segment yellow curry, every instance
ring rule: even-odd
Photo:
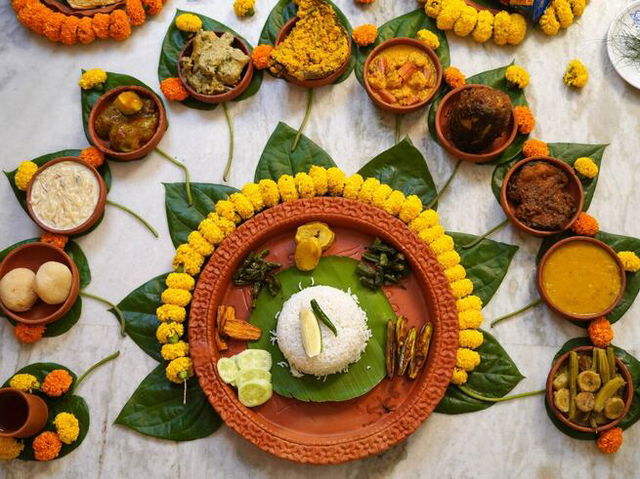
[[[602,312],[609,308],[616,300],[622,288],[619,265],[607,251],[593,243],[585,241],[572,241],[560,246],[548,258],[542,270],[542,285],[547,294],[550,301],[558,310],[569,314],[586,316]]]

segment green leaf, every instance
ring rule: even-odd
[[[275,181],[283,174],[294,175],[299,172],[308,172],[312,164],[328,168],[337,166],[326,152],[303,134],[295,151],[291,151],[292,144],[298,132],[281,121],[268,140],[256,167],[255,178],[256,182],[262,179],[271,179]]]
[[[221,23],[204,15],[193,12],[180,10],[178,9],[175,14],[174,20],[170,22],[169,27],[163,41],[159,60],[158,71],[158,78],[160,83],[167,78],[178,77],[178,63],[179,55],[187,41],[191,38],[192,34],[178,30],[175,24],[175,18],[179,15],[186,13],[192,14],[198,16],[202,21],[204,31],[223,31],[228,32],[236,37],[241,39],[251,51],[252,46],[246,39],[233,30]],[[243,93],[233,100],[237,102],[248,98],[256,94],[260,88],[263,76],[263,71],[255,70],[251,82],[247,88]],[[203,110],[212,110],[216,108],[218,104],[211,104],[202,102],[193,98],[188,98],[180,103],[188,107]]]
[[[461,263],[467,271],[467,275],[472,281],[474,285],[474,294],[480,297],[485,306],[489,302],[503,281],[512,260],[519,247],[512,245],[491,240],[486,238],[470,248],[464,248],[460,247],[476,240],[478,236],[464,233],[448,232],[454,240],[456,251],[461,255]]]
[[[54,322],[47,324],[44,337],[54,337],[62,335],[68,331],[77,323],[80,318],[82,309],[82,299],[79,295],[78,297],[70,310],[61,318]]]
[[[211,406],[194,376],[187,383],[187,403],[183,405],[183,385],[171,383],[165,376],[165,365],[158,365],[142,382],[125,405],[115,420],[115,424],[122,425],[148,436],[177,441],[189,441],[209,436],[220,427],[222,421]]]
[[[80,288],[81,290],[87,287],[91,281],[91,273],[87,259],[84,253],[78,244],[73,241],[69,241],[66,246],[65,250],[73,260],[78,270],[80,279]]]
[[[415,194],[420,198],[424,206],[428,205],[437,195],[437,190],[434,182],[425,160],[420,152],[407,137],[389,149],[381,153],[360,169],[358,173],[364,177],[374,177],[396,190],[400,190],[407,196]],[[437,203],[432,207],[437,208]]]
[[[364,65],[368,56],[374,48],[383,42],[389,39],[399,37],[404,37],[415,38],[418,31],[422,29],[426,29],[432,31],[439,39],[440,45],[436,51],[442,65],[443,69],[448,67],[450,63],[450,56],[448,43],[445,32],[436,28],[435,20],[427,16],[423,8],[420,8],[400,16],[389,21],[378,28],[378,35],[375,42],[372,45],[365,47],[356,46],[356,56],[355,75],[361,85],[364,85]]]
[[[165,183],[165,205],[168,225],[171,238],[175,248],[187,241],[188,234],[197,229],[199,224],[210,212],[214,211],[216,202],[227,198],[230,194],[239,191],[231,186],[202,183],[191,183],[191,188],[193,204],[189,206],[184,183]]]
[[[481,357],[481,362],[475,370],[470,372],[466,386],[484,396],[495,398],[504,397],[524,378],[513,361],[494,337],[483,330],[484,342],[477,351]],[[448,387],[443,399],[436,408],[437,412],[448,414],[458,414],[484,410],[496,403],[477,400],[468,396],[453,384]]]
[[[293,267],[282,271],[277,275],[282,284],[282,290],[274,298],[263,289],[256,302],[256,307],[248,320],[262,329],[263,333],[259,341],[249,343],[249,348],[265,349],[271,353],[273,359],[272,378],[274,391],[283,396],[305,401],[341,401],[358,397],[368,392],[382,380],[386,373],[385,359],[386,327],[387,321],[396,317],[386,297],[381,291],[372,291],[361,285],[355,274],[356,260],[345,257],[332,256],[322,258],[318,266],[312,272],[302,272]],[[350,366],[348,373],[338,373],[319,379],[314,376],[306,375],[298,379],[292,375],[288,367],[283,367],[277,364],[286,360],[278,346],[271,343],[271,331],[276,329],[277,316],[285,301],[300,290],[301,285],[310,286],[311,284],[332,286],[343,291],[350,291],[358,298],[359,306],[367,313],[368,325],[372,332],[372,336],[360,360]]]

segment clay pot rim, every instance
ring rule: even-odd
[[[68,15],[72,15],[78,17],[92,17],[97,14],[101,13],[104,14],[108,14],[115,10],[124,6],[126,0],[120,0],[114,4],[95,8],[83,9],[76,9],[58,0],[41,0],[43,4],[44,4],[56,11]]]
[[[568,351],[561,356],[554,362],[547,378],[546,389],[546,400],[555,417],[568,427],[580,432],[593,433],[598,433],[612,428],[618,425],[629,412],[633,400],[634,392],[634,388],[633,379],[629,370],[625,364],[616,356],[616,364],[626,382],[625,401],[625,408],[623,414],[618,418],[597,428],[580,425],[570,420],[562,412],[557,409],[553,400],[553,379],[556,373],[559,369],[567,360],[571,351],[581,352],[586,351],[591,351],[596,347],[587,345],[574,348]]]
[[[107,189],[104,180],[96,168],[77,157],[62,156],[49,161],[44,164],[38,169],[29,182],[26,192],[26,204],[28,212],[32,220],[43,230],[51,233],[71,236],[85,231],[92,227],[99,219],[102,215],[105,209],[106,203]],[[38,175],[51,166],[64,161],[70,161],[78,163],[87,168],[95,175],[99,185],[98,201],[93,213],[89,216],[85,222],[73,228],[65,230],[57,229],[51,227],[42,222],[37,216],[33,210],[30,198],[32,185]]]
[[[558,159],[548,156],[535,156],[520,160],[513,165],[507,172],[503,180],[500,193],[500,204],[510,222],[519,229],[524,232],[539,237],[546,237],[558,234],[568,230],[578,218],[584,207],[584,190],[581,181],[570,165]],[[545,230],[538,230],[530,227],[517,219],[513,211],[512,204],[507,197],[507,191],[508,185],[513,175],[519,169],[526,164],[534,161],[547,162],[563,170],[567,175],[579,192],[578,205],[575,213],[563,229],[549,231]]]
[[[436,134],[438,141],[447,152],[459,159],[475,163],[486,163],[496,158],[505,151],[514,141],[518,132],[517,124],[516,124],[513,104],[509,99],[511,106],[511,129],[503,144],[500,147],[485,153],[468,153],[461,150],[454,145],[447,137],[443,131],[442,126],[442,118],[445,112],[445,108],[452,98],[465,89],[481,88],[497,90],[484,84],[467,84],[452,90],[444,96],[438,105],[436,112],[435,123]]]
[[[0,264],[0,278],[6,274],[4,270],[10,259],[21,254],[30,254],[27,250],[35,248],[52,249],[56,254],[60,254],[71,271],[72,277],[72,282],[70,291],[66,300],[59,305],[58,309],[49,315],[42,318],[33,320],[22,317],[20,312],[16,312],[9,310],[0,300],[0,310],[8,317],[16,322],[28,325],[42,325],[51,323],[59,319],[67,313],[72,307],[79,295],[80,289],[80,282],[79,273],[76,265],[72,258],[62,249],[50,244],[42,242],[35,242],[22,245],[9,252]],[[42,301],[38,297],[37,301]]]
[[[4,431],[0,430],[0,437],[4,437],[7,438],[11,437],[18,438],[25,437],[21,435],[21,431],[24,431],[27,427],[29,423],[29,420],[32,414],[32,410],[29,406],[29,402],[27,398],[27,393],[16,388],[10,387],[0,387],[0,395],[10,394],[14,394],[20,397],[27,406],[28,412],[24,422],[18,429],[10,431]]]
[[[185,56],[188,50],[192,48],[194,37],[190,38],[185,44],[179,54],[177,62],[178,75],[183,85],[188,92],[190,97],[202,102],[210,104],[217,104],[233,100],[242,94],[249,86],[252,80],[255,70],[251,56],[251,51],[247,44],[238,36],[234,35],[234,41],[237,45],[250,59],[244,69],[244,74],[238,83],[233,88],[226,92],[218,94],[210,95],[199,93],[191,87],[184,76],[181,62],[181,58]],[[225,31],[212,30],[218,35],[225,33]]]
[[[167,128],[167,121],[166,110],[163,103],[158,95],[152,89],[136,85],[124,85],[109,90],[99,97],[96,101],[91,110],[87,124],[91,143],[100,151],[112,159],[120,161],[130,161],[140,159],[146,155],[158,145],[165,133]],[[113,150],[108,144],[108,142],[99,137],[95,129],[95,124],[98,115],[114,97],[125,91],[132,91],[142,96],[152,99],[157,107],[159,116],[157,129],[149,141],[141,147],[136,150],[128,152],[121,152]]]
[[[576,321],[589,321],[609,314],[619,303],[624,295],[626,286],[626,275],[623,264],[613,249],[605,243],[595,238],[586,236],[572,236],[559,241],[549,248],[540,261],[538,265],[536,282],[539,293],[542,299],[548,307],[558,314],[568,319]],[[616,298],[608,308],[600,312],[588,315],[574,315],[565,312],[557,308],[551,301],[546,291],[543,287],[542,272],[547,261],[552,253],[563,245],[575,241],[581,241],[591,243],[599,247],[609,254],[614,260],[618,266],[620,274],[621,284],[620,292]]]
[[[329,75],[323,78],[310,80],[300,80],[289,74],[284,74],[283,77],[286,81],[305,88],[316,88],[329,85],[335,82],[347,69],[351,60],[353,49],[353,44],[351,36],[347,32],[348,50],[347,60],[335,71]],[[274,42],[276,46],[282,42],[288,35],[300,18],[296,16],[285,23],[279,31]]]
[[[363,73],[364,86],[368,95],[375,104],[381,108],[395,113],[402,114],[413,112],[424,107],[431,102],[441,86],[442,78],[442,64],[436,53],[424,43],[409,37],[396,37],[385,40],[375,47],[369,54],[364,64]],[[388,48],[396,45],[407,45],[418,48],[427,54],[432,62],[436,70],[437,80],[432,92],[426,99],[416,104],[404,106],[405,105],[392,105],[381,100],[375,93],[368,80],[368,68],[371,61],[383,51]]]

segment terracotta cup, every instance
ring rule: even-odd
[[[616,356],[616,365],[626,383],[623,399],[625,403],[625,408],[623,413],[620,417],[598,427],[597,429],[589,426],[583,426],[572,421],[556,407],[553,398],[553,381],[554,377],[560,368],[567,362],[571,351],[568,351],[557,359],[554,363],[548,375],[546,386],[546,399],[549,407],[552,411],[557,419],[570,428],[580,432],[593,433],[597,433],[602,432],[617,426],[630,410],[634,394],[634,386],[632,377],[630,372],[624,363]],[[595,346],[581,346],[573,349],[572,351],[581,352],[591,352]]]
[[[104,14],[108,14],[124,5],[125,0],[120,0],[113,4],[101,7],[84,9],[77,9],[70,6],[66,3],[59,0],[41,0],[43,4],[49,7],[56,12],[64,14],[68,16],[72,15],[78,17],[92,17],[99,13]]]
[[[80,285],[79,274],[76,266],[72,259],[60,248],[46,243],[37,242],[23,245],[10,252],[0,264],[0,278],[13,269],[21,267],[29,269],[35,273],[42,264],[48,261],[56,261],[66,265],[72,273],[72,283],[69,295],[63,303],[55,305],[50,305],[39,299],[30,309],[24,312],[15,312],[8,309],[0,302],[0,308],[3,314],[15,321],[29,325],[41,325],[50,323],[59,319],[69,311],[78,297]]]
[[[215,104],[231,101],[241,95],[248,87],[254,75],[254,67],[253,63],[250,59],[248,63],[245,67],[243,75],[239,83],[229,90],[223,93],[211,95],[203,94],[199,93],[190,86],[184,74],[182,64],[180,58],[191,55],[193,48],[193,37],[184,46],[179,56],[178,63],[178,74],[181,81],[191,97],[204,103]],[[247,45],[239,38],[235,37],[232,46],[241,50],[251,58],[251,52]],[[222,35],[224,31],[214,31],[218,35]]]
[[[93,107],[90,113],[88,123],[89,134],[92,144],[110,158],[121,161],[130,161],[140,159],[145,156],[157,146],[166,132],[168,126],[165,107],[163,103],[158,96],[151,90],[147,88],[135,85],[127,85],[114,88],[108,91],[98,98]],[[112,103],[119,94],[126,91],[131,91],[136,93],[143,98],[149,98],[153,100],[158,110],[159,118],[157,130],[149,141],[137,150],[126,152],[117,151],[111,148],[110,142],[99,137],[95,129],[96,120],[99,114],[108,106]]]
[[[436,135],[441,146],[449,153],[458,159],[475,163],[483,163],[488,162],[497,158],[509,147],[516,137],[517,131],[517,126],[512,106],[511,121],[507,131],[497,138],[489,148],[484,151],[477,153],[471,153],[465,152],[456,147],[454,143],[450,140],[450,121],[451,109],[455,101],[457,95],[462,91],[468,89],[492,89],[486,85],[474,84],[468,84],[451,91],[443,97],[438,106],[436,113],[435,123]]]
[[[25,438],[33,436],[42,430],[46,424],[48,419],[48,409],[47,405],[43,399],[35,395],[23,392],[15,388],[8,387],[4,388],[0,388],[0,437]]]
[[[328,85],[334,83],[346,70],[350,61],[352,50],[352,40],[350,36],[347,36],[348,42],[348,53],[347,58],[343,64],[335,71],[329,75],[323,78],[310,80],[300,80],[289,74],[285,74],[284,78],[289,82],[305,88],[316,88]],[[299,19],[298,17],[293,17],[286,23],[283,26],[278,33],[275,42],[276,46],[282,42],[290,33]]]
[[[412,38],[404,37],[392,38],[381,43],[371,51],[366,60],[364,66],[364,83],[366,92],[375,104],[381,108],[395,113],[402,114],[413,112],[427,105],[432,99],[440,87],[442,79],[442,66],[440,60],[433,50],[424,43]],[[417,48],[428,55],[436,70],[436,83],[428,97],[422,101],[412,105],[401,105],[391,104],[384,102],[372,87],[369,82],[367,73],[372,60],[387,48],[399,45],[405,45]]]
[[[584,203],[584,193],[581,181],[575,173],[572,167],[560,160],[546,156],[539,156],[524,159],[518,162],[508,171],[503,180],[500,195],[500,203],[507,217],[514,226],[526,233],[539,237],[553,236],[569,229],[577,219],[583,209]],[[529,163],[538,161],[549,163],[565,172],[570,181],[568,191],[573,197],[577,205],[576,212],[566,224],[563,228],[556,230],[539,230],[529,227],[518,219],[515,215],[515,205],[509,200],[507,195],[508,185],[513,176],[520,168]]]
[[[539,262],[537,272],[537,288],[541,297],[547,306],[555,312],[564,317],[576,321],[589,321],[609,314],[618,304],[623,297],[626,285],[626,275],[622,263],[613,249],[603,242],[592,237],[582,236],[574,236],[561,240],[550,247]],[[560,247],[570,242],[576,242],[574,241],[588,242],[600,247],[612,257],[618,266],[619,270],[621,285],[620,292],[616,298],[608,308],[602,311],[588,315],[576,315],[565,312],[557,308],[552,302],[548,294],[543,286],[543,270],[550,256]]]
[[[100,218],[104,212],[106,203],[107,189],[103,179],[99,172],[92,166],[76,157],[59,157],[46,163],[37,170],[28,184],[26,192],[26,204],[28,212],[32,220],[42,229],[50,233],[68,235],[75,235],[83,232],[91,228]],[[57,229],[51,227],[41,221],[34,212],[30,199],[32,186],[38,175],[51,166],[64,161],[70,161],[78,163],[87,168],[93,173],[98,182],[100,191],[99,190],[98,201],[92,215],[83,223],[73,228],[65,230]]]

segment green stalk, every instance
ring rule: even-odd
[[[111,200],[107,199],[106,203],[119,209],[129,214],[138,220],[157,238],[159,237],[157,230],[152,226],[144,219],[139,215],[127,207]]]
[[[104,358],[96,363],[90,367],[77,379],[73,388],[73,391],[77,390],[78,386],[85,380],[90,373],[102,365],[116,358],[120,355],[120,351],[116,351],[116,352]]]
[[[447,190],[451,182],[455,176],[463,160],[458,160],[451,174],[441,189],[426,207],[426,209],[432,208],[438,201]]]
[[[460,246],[460,248],[464,249],[468,249],[473,247],[480,243],[484,239],[503,228],[508,224],[509,220],[505,218],[505,220],[471,242]]]
[[[157,152],[166,159],[183,170],[185,178],[185,187],[188,201],[188,205],[191,206],[192,204],[192,199],[190,177],[189,171],[184,163],[178,161],[162,150],[156,147],[156,152]]]
[[[223,181],[227,183],[233,159],[234,149],[234,136],[232,120],[228,111],[226,102],[222,104],[229,132],[229,149],[227,162],[223,174]]]
[[[122,312],[118,306],[107,300],[103,298],[90,293],[84,291],[80,291],[80,295],[97,301],[107,305],[112,308],[118,319],[120,323],[120,331],[122,336],[125,337],[125,325],[126,325],[124,316]]]
[[[543,301],[539,298],[520,309],[506,315],[500,317],[491,322],[489,326],[493,327],[497,324],[503,321],[516,316],[540,304]]]
[[[503,402],[511,400],[516,399],[538,395],[545,393],[546,391],[545,389],[533,391],[497,398],[490,397],[484,396],[463,385],[456,386],[465,394],[472,398],[482,401],[495,403],[499,402]]]
[[[295,151],[298,145],[301,136],[305,128],[310,116],[311,109],[313,102],[313,89],[309,87],[308,91],[307,104],[306,108],[305,115],[296,135],[291,148],[291,152]]]
[[[401,120],[402,118],[400,114],[396,114],[395,117],[395,144],[399,143],[400,142],[401,134]]]

